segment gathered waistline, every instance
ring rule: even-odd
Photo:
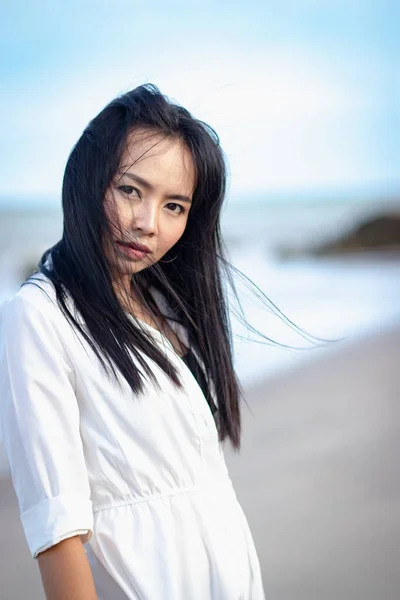
[[[233,489],[231,482],[225,482],[224,484],[213,482],[212,487],[202,487],[196,486],[184,488],[179,488],[170,491],[151,494],[147,496],[131,496],[105,504],[93,506],[93,514],[109,509],[143,503],[148,503],[157,500],[161,500],[180,495],[196,493],[203,493],[207,494],[224,491],[232,493]]]

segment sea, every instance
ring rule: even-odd
[[[222,213],[222,231],[228,259],[233,267],[233,277],[239,304],[233,291],[229,291],[235,367],[242,384],[247,385],[286,369],[304,360],[312,360],[315,355],[373,329],[384,326],[400,317],[400,253],[395,250],[349,253],[335,256],[315,257],[308,250],[322,243],[336,239],[369,218],[379,214],[400,213],[400,195],[386,198],[320,198],[295,197],[267,198],[260,195],[237,198],[227,202]],[[43,251],[59,240],[62,233],[62,207],[55,201],[23,203],[10,201],[0,203],[0,303],[15,293],[27,273],[35,266]]]

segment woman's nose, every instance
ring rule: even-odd
[[[133,214],[133,227],[140,230],[144,233],[148,235],[157,233],[158,223],[158,213],[157,206],[153,203],[148,203],[143,201],[135,206]]]

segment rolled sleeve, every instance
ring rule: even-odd
[[[69,495],[60,495],[56,497],[44,500],[44,501],[21,514],[21,519],[29,548],[33,557],[36,558],[39,553],[49,548],[53,545],[69,537],[80,534],[81,538],[84,543],[90,539],[92,531],[87,529],[78,529],[77,525],[84,523],[92,525],[92,503],[85,497],[78,494],[71,494]],[[39,530],[38,523],[42,524]]]
[[[37,558],[38,554],[66,538],[79,534],[84,544],[89,540],[93,531],[93,516],[89,482],[80,432],[80,412],[74,389],[74,373],[73,366],[61,341],[57,326],[58,308],[48,300],[38,301],[37,295],[34,301],[18,294],[0,307],[0,430],[20,510],[20,517],[28,545],[33,558]]]

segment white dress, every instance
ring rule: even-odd
[[[31,284],[23,286],[14,297],[2,305],[0,313],[0,419],[2,436],[19,504],[22,524],[32,556],[71,536],[80,534],[90,563],[99,600],[265,600],[258,558],[246,519],[238,502],[228,474],[212,413],[197,381],[166,337],[143,322],[143,327],[160,345],[181,374],[184,384],[179,390],[152,360],[146,357],[161,386],[161,392],[147,379],[144,393],[136,398],[122,376],[119,384],[107,377],[98,359],[84,338],[73,330],[57,305],[53,285],[41,274],[41,289]],[[184,342],[185,331],[175,329]]]

